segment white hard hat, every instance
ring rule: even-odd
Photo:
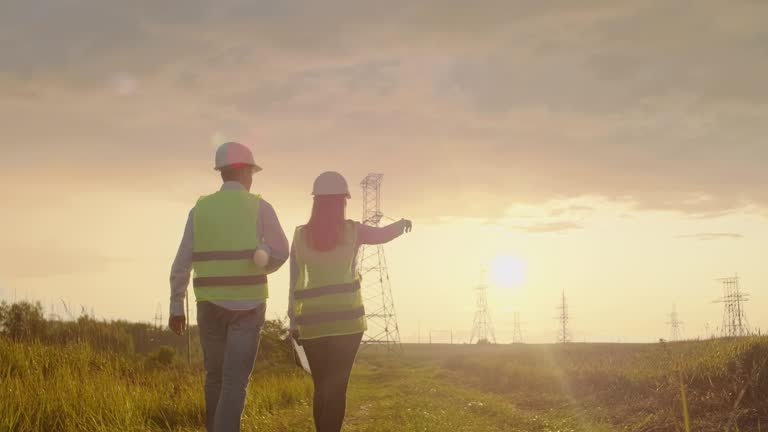
[[[216,152],[215,169],[219,170],[226,166],[237,165],[245,165],[252,166],[255,172],[261,171],[261,167],[256,165],[251,150],[244,145],[236,142],[228,142],[220,145]]]
[[[312,195],[318,196],[329,195],[344,195],[348,198],[351,198],[348,185],[344,177],[337,172],[328,171],[330,172],[325,172],[319,175],[314,182]]]

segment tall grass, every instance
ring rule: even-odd
[[[691,432],[690,425],[690,417],[688,407],[688,402],[686,394],[686,389],[685,384],[681,384],[680,388],[681,390],[682,412],[684,427],[685,432]]]
[[[57,346],[45,346],[34,343],[14,343],[0,338],[0,431],[63,431],[142,431],[201,430],[204,415],[203,376],[202,371],[178,365],[162,368],[152,367],[129,357],[97,351],[87,345]],[[305,377],[289,372],[257,370],[249,389],[249,400],[246,410],[246,415],[266,421],[275,411],[290,405],[306,405],[311,393],[311,383]]]
[[[452,349],[445,347],[446,352],[431,354],[457,379],[483,390],[504,394],[516,399],[521,405],[536,408],[553,408],[566,404],[588,412],[592,416],[602,416],[617,425],[632,425],[644,422],[644,427],[655,426],[662,430],[688,429],[697,431],[756,430],[758,420],[768,418],[768,337],[745,338],[668,344],[632,345],[505,346],[481,348],[471,347]]]
[[[581,430],[597,431],[591,425],[599,424],[629,431],[759,431],[768,415],[768,337],[650,345],[486,346],[437,346],[407,347],[405,357],[398,360],[367,347],[360,359],[373,372],[367,386],[353,379],[352,395],[362,408],[349,430],[389,431],[371,423],[420,425],[416,430],[430,430],[436,420],[430,416],[417,421],[410,417],[424,414],[407,407],[425,405],[430,413],[470,407],[475,418],[445,417],[440,424],[507,424],[506,414],[529,412],[542,419],[552,414],[575,419]],[[0,431],[201,431],[204,417],[203,371],[173,360],[173,349],[161,349],[148,358],[136,353],[113,352],[85,343],[45,345],[35,341],[14,341],[0,336]],[[244,413],[243,430],[307,432],[311,430],[311,381],[293,368],[287,368],[278,322],[267,328],[263,339],[266,361],[256,364]],[[484,393],[496,393],[486,400],[497,400],[515,408],[500,410],[496,420],[485,418],[485,411],[463,400],[465,394],[473,399]],[[472,430],[501,430],[473,426]]]

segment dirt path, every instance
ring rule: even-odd
[[[585,424],[584,420],[563,412],[550,411],[539,413],[521,411],[509,402],[498,396],[481,393],[449,382],[445,376],[435,369],[420,368],[378,369],[361,365],[356,371],[350,391],[349,410],[344,431],[349,432],[494,432],[498,431],[577,432],[611,432],[611,428],[593,424]]]
[[[567,411],[546,410],[534,412],[518,409],[514,404],[500,396],[480,392],[452,382],[445,373],[436,368],[399,366],[391,368],[379,368],[361,361],[355,367],[349,391],[348,410],[343,432],[616,432],[613,428],[591,424]],[[285,405],[266,415],[261,413],[245,420],[243,431],[273,432],[314,432],[310,402],[306,401],[300,404]]]

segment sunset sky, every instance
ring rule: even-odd
[[[526,342],[555,341],[560,291],[568,295],[574,340],[640,342],[669,337],[668,316],[675,303],[689,338],[719,331],[723,306],[712,302],[722,294],[716,278],[738,274],[751,298],[745,309],[751,326],[768,330],[768,273],[765,250],[768,243],[768,3],[756,1],[630,2],[388,1],[140,1],[65,0],[46,2],[15,1],[0,3],[0,299],[38,299],[61,315],[61,301],[93,309],[98,317],[150,321],[159,302],[167,318],[170,268],[189,209],[200,195],[215,191],[221,181],[212,169],[215,147],[231,139],[250,145],[264,171],[256,175],[253,190],[273,204],[288,235],[308,218],[313,177],[325,170],[341,171],[354,186],[349,217],[361,218],[359,181],[369,172],[384,172],[383,209],[390,218],[412,218],[415,231],[385,247],[403,341],[427,340],[429,330],[453,330],[458,341],[468,340],[475,306],[474,286],[486,281],[498,341],[511,342],[513,312],[520,312]],[[283,316],[287,305],[288,266],[272,277],[268,317]],[[493,262],[520,263],[520,283],[504,284],[495,274]]]

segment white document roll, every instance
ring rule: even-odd
[[[292,336],[291,339],[294,350],[295,356],[297,360],[297,364],[301,366],[305,371],[311,375],[311,372],[309,364],[304,348],[300,345],[297,342]]]

